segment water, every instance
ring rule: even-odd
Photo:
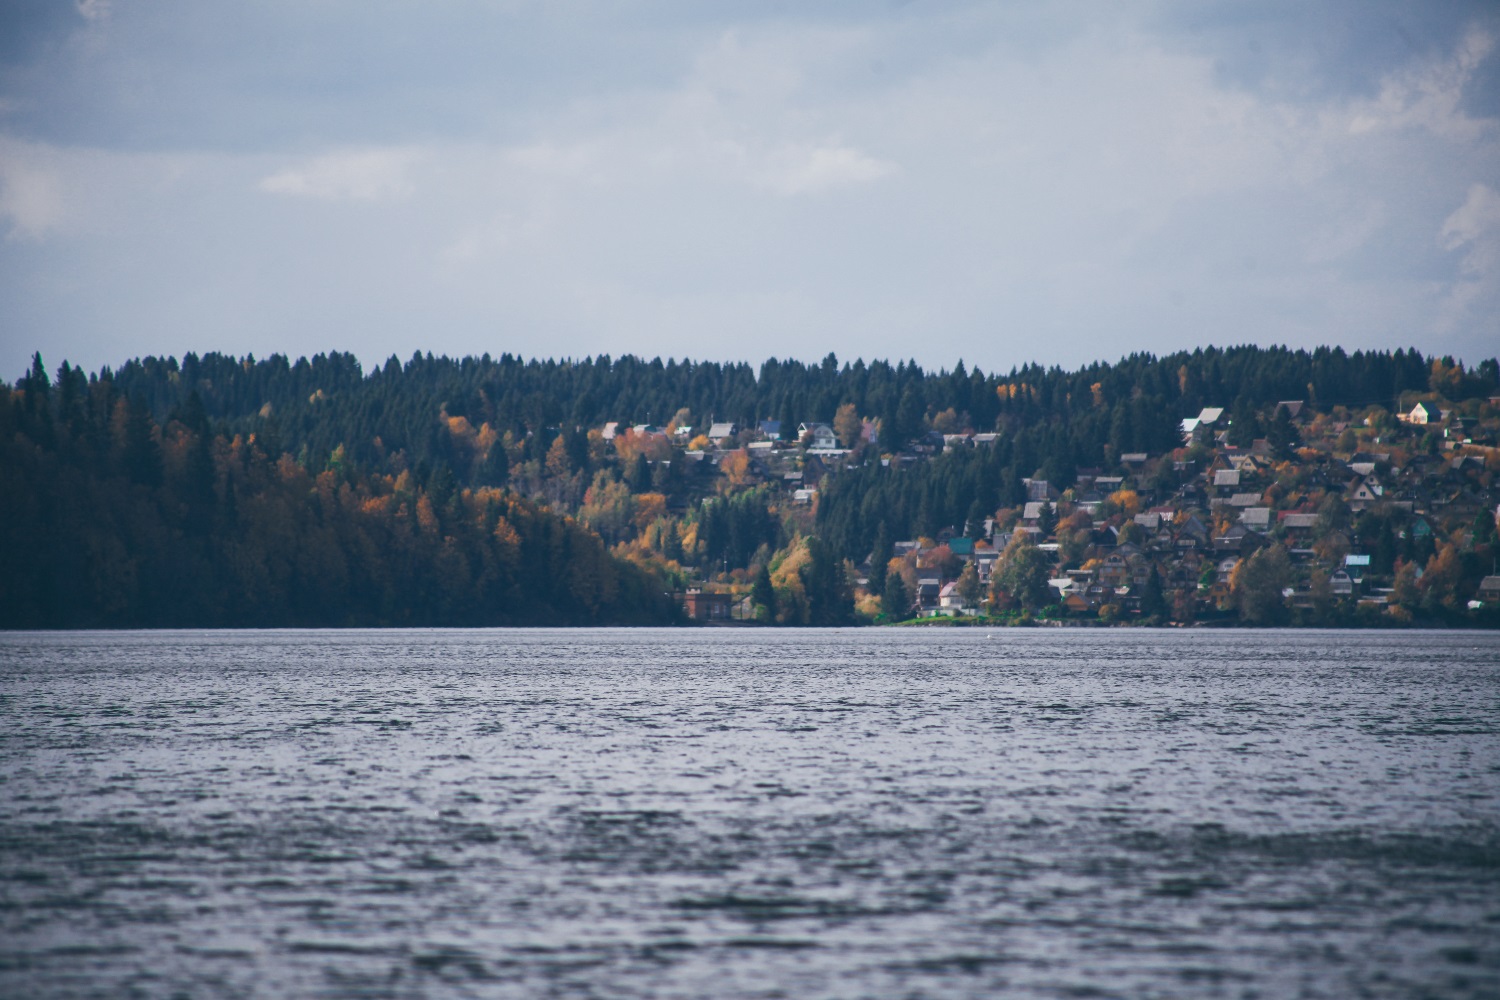
[[[1476,997],[1500,994],[1500,635],[1221,631],[699,630],[0,634],[0,995],[11,997],[988,997]]]

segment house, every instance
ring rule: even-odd
[[[1304,401],[1300,400],[1284,400],[1277,403],[1275,409],[1275,413],[1279,415],[1280,410],[1285,409],[1289,418],[1294,422],[1300,422],[1303,417],[1303,413],[1305,405]]]
[[[1482,579],[1477,592],[1477,599],[1485,604],[1493,605],[1500,604],[1500,575],[1488,575]]]
[[[602,434],[603,440],[607,441],[611,441],[619,434],[619,422],[615,421],[604,423]]]
[[[1024,506],[1022,520],[1032,525],[1037,524],[1043,515],[1044,510],[1054,506],[1048,501],[1028,501]]]
[[[1241,510],[1240,515],[1240,522],[1249,528],[1260,531],[1269,530],[1271,509],[1267,507],[1249,507]]]
[[[760,435],[769,440],[776,440],[780,438],[781,432],[781,422],[777,420],[760,420],[757,425],[757,430]]]
[[[1351,482],[1347,502],[1351,510],[1358,511],[1380,500],[1384,490],[1380,483],[1374,476],[1370,475]]]
[[[1419,401],[1411,410],[1398,416],[1401,421],[1416,425],[1427,425],[1440,415],[1437,409]]]
[[[725,440],[734,436],[739,432],[736,424],[732,422],[719,422],[712,424],[707,435],[710,441],[719,444]]]
[[[1000,553],[993,549],[978,549],[975,554],[974,559],[980,583],[987,587],[992,579],[994,569]]]
[[[920,614],[930,614],[937,611],[940,607],[941,595],[941,581],[937,578],[919,578],[916,590],[916,604]]]
[[[1309,531],[1317,525],[1318,514],[1312,512],[1288,511],[1278,514],[1278,519],[1281,525],[1288,533]]]
[[[684,597],[684,610],[689,618],[697,621],[722,620],[730,618],[733,600],[731,594],[704,591],[696,588],[688,589]]]
[[[977,609],[964,606],[962,599],[958,592],[958,586],[956,582],[949,582],[940,588],[939,605],[940,609],[951,614],[963,614],[967,612],[975,612]]]
[[[1344,597],[1352,595],[1354,588],[1354,582],[1348,573],[1341,569],[1333,573],[1329,579],[1332,592],[1337,596]]]
[[[804,422],[799,425],[798,430],[799,439],[807,442],[810,449],[817,450],[831,450],[839,448],[836,434],[830,424],[815,422]]]
[[[1046,480],[1025,478],[1022,481],[1026,491],[1026,500],[1031,501],[1058,501],[1061,497],[1061,493]]]

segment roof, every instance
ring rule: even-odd
[[[1281,516],[1280,520],[1288,529],[1307,529],[1315,527],[1318,515],[1314,513],[1290,512]]]
[[[1206,407],[1200,413],[1198,419],[1201,423],[1208,424],[1216,423],[1222,416],[1224,412],[1224,408],[1218,407]]]
[[[1367,554],[1348,554],[1345,558],[1345,566],[1354,566],[1369,567],[1371,557]]]
[[[1265,527],[1269,525],[1271,510],[1267,507],[1249,507],[1241,511],[1240,518],[1241,522],[1249,526]]]
[[[1234,507],[1250,507],[1258,505],[1262,496],[1258,493],[1244,492],[1246,493],[1235,493],[1230,499],[1230,505]]]
[[[713,423],[708,433],[709,439],[718,439],[733,436],[736,432],[736,425],[732,422],[723,422],[721,423]]]
[[[1240,471],[1236,469],[1226,469],[1215,472],[1214,483],[1215,487],[1224,486],[1231,487],[1240,485]]]

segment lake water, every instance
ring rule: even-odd
[[[726,630],[208,632],[0,634],[0,995],[8,997],[1077,997],[1500,997],[1500,634],[1087,630]]]

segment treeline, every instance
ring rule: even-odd
[[[660,580],[638,566],[610,555],[598,535],[572,520],[500,488],[461,488],[449,475],[418,483],[409,472],[394,476],[358,469],[337,446],[316,471],[256,435],[216,431],[198,395],[191,392],[158,423],[144,399],[129,397],[108,373],[90,379],[64,364],[54,384],[39,364],[13,389],[0,389],[0,545],[7,554],[8,572],[0,575],[0,626],[9,627],[520,625],[671,622],[678,615]]]
[[[1279,435],[1271,420],[1277,400],[1304,400],[1320,412],[1394,405],[1403,393],[1432,393],[1454,402],[1494,393],[1500,372],[1494,359],[1469,367],[1418,353],[1239,347],[1126,358],[1073,371],[1030,365],[1002,374],[965,367],[932,371],[911,362],[768,361],[761,365],[600,357],[571,361],[415,356],[365,372],[352,355],[147,358],[90,374],[64,361],[51,376],[40,360],[0,396],[0,539],[15,568],[0,583],[0,623],[7,625],[368,625],[662,622],[677,614],[666,592],[703,582],[755,591],[769,621],[810,624],[849,621],[855,612],[841,565],[869,560],[878,598],[891,543],[955,530],[977,536],[986,518],[1023,502],[1028,477],[1066,490],[1082,467],[1119,470],[1124,453],[1166,454],[1181,444],[1179,421],[1210,405],[1230,410],[1232,444]],[[772,467],[751,458],[747,436],[715,446],[687,440],[718,420],[748,427],[769,417],[790,439],[801,422],[832,422],[842,438],[879,432],[827,467],[803,449],[782,450]],[[816,506],[795,504],[781,474],[788,460],[818,485]],[[993,431],[993,443],[943,452],[940,434]],[[1151,489],[1164,496],[1177,486],[1172,462],[1153,463]],[[608,422],[658,425],[678,433],[600,434]]]
[[[453,359],[418,353],[404,363],[394,357],[367,373],[350,354],[330,353],[292,361],[278,354],[263,360],[212,354],[136,360],[95,376],[64,368],[59,382],[108,378],[117,391],[144,406],[159,423],[196,393],[207,417],[228,433],[257,434],[315,467],[343,444],[347,460],[376,471],[391,471],[393,455],[414,468],[448,465],[461,485],[499,485],[508,470],[485,466],[473,450],[464,450],[439,416],[511,436],[529,451],[522,457],[543,460],[554,438],[572,428],[596,427],[606,422],[665,424],[680,413],[705,430],[709,421],[779,420],[787,437],[803,422],[831,422],[842,404],[879,423],[883,449],[894,450],[934,429],[1002,430],[1045,423],[1031,443],[1039,460],[1055,463],[1050,478],[1066,478],[1068,463],[1097,464],[1113,453],[1170,448],[1179,419],[1209,405],[1252,411],[1278,399],[1305,399],[1321,408],[1392,403],[1401,392],[1429,388],[1430,362],[1417,351],[1374,352],[1238,347],[1201,349],[1157,358],[1145,353],[1072,371],[1029,365],[1003,374],[957,364],[953,370],[927,371],[914,362],[840,362],[831,354],[818,364],[769,359],[756,370],[748,364],[602,357],[579,360],[525,360],[509,354]],[[1455,399],[1497,381],[1490,361],[1458,376],[1475,384],[1453,387]]]

